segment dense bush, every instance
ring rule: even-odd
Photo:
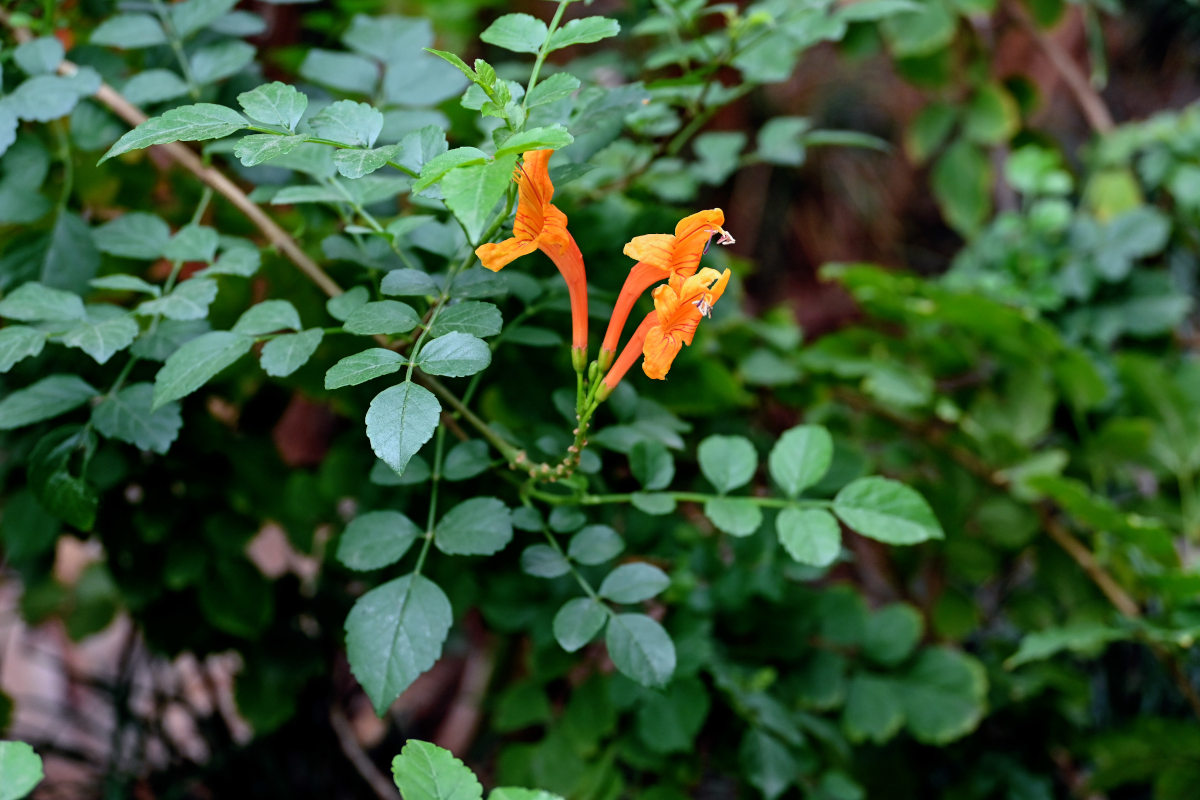
[[[126,614],[152,653],[236,654],[235,708],[254,733],[248,743],[218,714],[202,720],[209,757],[150,757],[160,726],[133,710],[129,670],[119,676],[111,703],[134,730],[89,795],[387,797],[386,759],[406,800],[480,798],[486,783],[493,798],[869,797],[1034,798],[1085,796],[1192,798],[1200,778],[1197,537],[1200,533],[1200,363],[1192,356],[1200,210],[1200,108],[1149,109],[1118,126],[1102,94],[1113,29],[1171,38],[1175,60],[1197,65],[1196,12],[1180,2],[1123,11],[1114,0],[773,0],[744,5],[685,0],[620,5],[445,3],[328,2],[19,3],[0,13],[12,42],[0,50],[0,318],[3,576],[21,583],[20,615],[84,640]],[[808,283],[784,234],[819,147],[840,185],[806,252],[844,254]],[[859,260],[883,251],[840,239],[847,213],[913,225],[886,268]],[[25,795],[41,777],[36,755],[16,742],[0,744],[0,799]],[[817,63],[829,108],[799,117],[788,93]],[[94,541],[101,555],[68,580],[56,565],[61,536]],[[12,725],[11,735],[56,758],[56,740]],[[253,554],[269,539],[290,566],[270,570]],[[387,724],[372,738],[362,721],[364,696]],[[0,695],[0,725],[24,701]]]

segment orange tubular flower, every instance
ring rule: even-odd
[[[691,214],[678,223],[673,234],[652,234],[635,237],[625,247],[623,253],[639,261],[631,270],[619,294],[601,349],[601,366],[611,361],[624,326],[635,302],[653,283],[675,276],[687,278],[695,273],[713,235],[720,233],[719,244],[731,244],[735,240],[721,227],[725,218],[721,209],[712,209]]]
[[[586,276],[582,254],[566,227],[567,216],[551,203],[554,189],[548,174],[548,162],[553,150],[537,150],[523,153],[523,164],[515,174],[518,185],[518,202],[512,238],[498,243],[485,243],[475,250],[484,268],[497,272],[517,258],[539,249],[552,260],[566,282],[572,311],[573,345],[573,359],[578,363],[586,362],[587,336],[587,299]]]
[[[691,344],[701,317],[710,315],[713,306],[724,292],[731,274],[729,270],[719,273],[715,269],[705,268],[690,277],[671,276],[667,285],[658,287],[654,292],[655,310],[645,317],[605,377],[599,395],[602,400],[608,397],[640,354],[644,355],[643,370],[651,379],[664,379],[681,347]]]

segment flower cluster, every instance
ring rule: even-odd
[[[708,315],[726,287],[731,273],[698,266],[714,235],[719,235],[718,244],[731,244],[735,240],[721,227],[725,217],[719,208],[691,214],[678,223],[673,234],[652,234],[634,237],[622,251],[637,262],[624,282],[602,343],[594,377],[604,376],[595,394],[598,401],[608,397],[636,360],[643,356],[643,370],[649,378],[664,379],[683,345],[690,345],[701,318]],[[572,362],[581,374],[587,362],[587,287],[583,257],[567,227],[567,216],[551,203],[554,191],[548,172],[550,149],[526,152],[513,177],[518,182],[518,202],[512,237],[502,242],[484,244],[475,251],[484,267],[496,272],[521,256],[540,250],[552,260],[567,283],[572,315]],[[618,344],[632,307],[645,291],[663,279],[668,282],[653,289],[654,310],[645,317],[617,357]]]

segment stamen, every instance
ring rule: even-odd
[[[733,244],[737,241],[728,232],[723,229],[719,229],[721,235],[717,243],[720,245],[728,245]]]
[[[694,301],[693,305],[697,307],[701,314],[707,318],[711,318],[711,314],[713,309],[713,305],[706,301],[706,299],[702,297]]]

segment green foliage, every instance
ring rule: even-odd
[[[29,794],[41,781],[43,777],[42,760],[29,745],[22,742],[0,741],[0,797],[4,800],[18,800]]]

